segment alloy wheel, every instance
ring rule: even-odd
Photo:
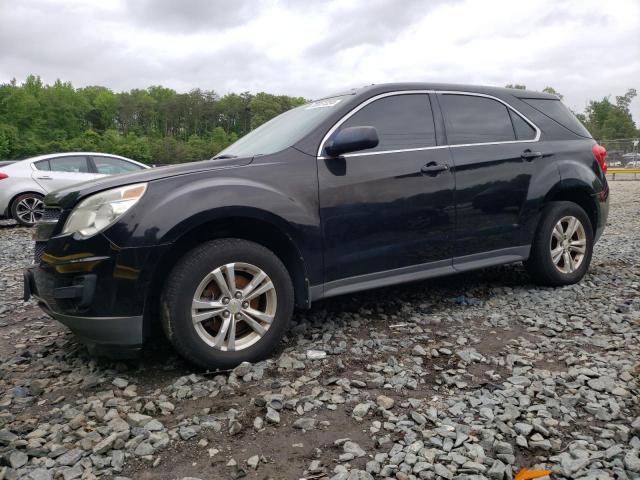
[[[44,205],[42,200],[37,197],[26,197],[19,201],[16,207],[16,216],[23,222],[29,224],[34,224],[43,217],[44,209]]]
[[[581,265],[585,257],[587,240],[585,230],[580,220],[572,216],[565,216],[558,221],[553,229],[550,242],[550,251],[552,260],[557,269],[562,273],[567,274],[576,271]]]
[[[247,263],[229,263],[214,270],[205,276],[196,289],[192,302],[191,317],[198,336],[207,344],[213,348],[224,351],[236,351],[245,349],[255,344],[267,333],[275,317],[277,305],[277,295],[273,283],[267,274],[257,266]]]

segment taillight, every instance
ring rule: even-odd
[[[0,180],[5,179],[9,177],[7,174],[0,172]]]
[[[606,149],[602,146],[598,144],[593,144],[592,151],[594,156],[600,166],[603,173],[606,173],[607,167],[605,160],[607,154]]]

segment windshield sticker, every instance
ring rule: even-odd
[[[332,107],[339,103],[342,99],[326,99],[328,100],[323,100],[310,103],[310,104],[305,107],[305,110],[315,109],[319,108],[323,108]]]

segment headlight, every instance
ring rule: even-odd
[[[91,237],[110,226],[136,204],[146,191],[147,183],[139,183],[109,190],[95,194],[83,200],[73,209],[64,226],[62,233],[76,233],[83,238]]]

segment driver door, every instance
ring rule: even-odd
[[[318,160],[319,187],[325,270],[325,295],[360,289],[351,285],[368,283],[365,288],[375,286],[380,279],[411,280],[411,275],[422,275],[429,270],[450,270],[453,256],[454,214],[454,182],[449,149],[436,145],[435,127],[429,95],[425,93],[398,93],[368,101],[342,123],[334,134],[347,127],[374,126],[380,139],[377,147],[332,158],[325,153]]]

